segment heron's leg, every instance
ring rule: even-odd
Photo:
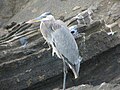
[[[52,49],[51,48],[49,43],[48,46],[48,50]]]
[[[44,45],[47,43],[45,40]]]
[[[64,58],[62,58],[63,60],[63,69],[64,73],[63,86],[63,90],[65,90],[66,86],[66,79],[67,69],[66,64]]]
[[[44,46],[47,42],[48,46],[48,50],[52,49],[51,48],[50,45],[46,40],[44,43]]]

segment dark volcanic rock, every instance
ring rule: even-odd
[[[80,41],[78,39],[78,45],[80,48],[81,55],[82,55],[85,61],[93,57],[93,56],[97,56],[96,55],[101,53],[113,47],[114,47],[120,43],[120,37],[118,33],[117,33],[113,35],[109,35],[104,31],[100,31],[91,35],[86,39],[85,44],[83,41],[80,45]]]
[[[108,50],[91,58],[92,59],[88,60],[81,64],[80,75],[80,77],[76,80],[74,80],[73,76],[71,76],[70,72],[68,73],[67,78],[67,90],[82,90],[104,90],[102,89],[109,90],[119,90],[120,88],[120,78],[119,80],[120,72],[120,57],[119,52],[120,54],[119,48],[120,50],[120,44],[116,46],[115,47]],[[57,90],[62,89],[62,82],[63,78],[62,74],[61,74],[57,76],[49,79],[45,81],[41,82],[38,83],[26,89],[27,90]]]
[[[1,89],[10,90],[18,90],[29,87],[30,86],[35,84],[36,83],[41,82],[41,83],[48,79],[62,74],[62,60],[60,60],[56,57],[52,57],[51,52],[51,50],[47,50],[46,46],[41,45],[39,45],[44,43],[44,41],[42,38],[38,40],[36,40],[36,44],[32,45],[33,42],[34,44],[34,40],[27,48],[21,48],[11,49],[1,51],[1,55],[0,73],[0,87]],[[90,59],[96,56],[109,49],[114,47],[119,44],[120,44],[120,36],[117,34],[116,34],[112,36],[108,36],[105,31],[104,33],[102,30],[102,32],[98,32],[93,34],[85,40],[85,46],[78,38],[77,42],[79,46],[80,52],[82,56],[84,61],[88,60],[90,63]],[[81,67],[83,67],[82,65]],[[81,74],[80,76],[82,76]]]

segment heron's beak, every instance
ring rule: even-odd
[[[34,18],[36,19],[32,19],[26,22],[27,23],[36,23],[41,21],[41,19],[40,19]]]
[[[30,20],[25,23],[30,23],[41,22],[42,19],[45,18],[49,15],[51,15],[51,12],[46,12],[42,14],[38,17]]]
[[[42,19],[47,17],[45,16],[39,16],[39,17],[32,19],[26,22],[27,23],[34,23],[41,22]]]

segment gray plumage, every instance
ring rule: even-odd
[[[53,17],[49,15],[50,16],[48,16],[44,19],[41,20],[41,22],[40,29],[43,36],[48,43],[50,43],[51,47],[52,45],[53,50],[52,54],[53,56],[55,52],[56,54],[59,58],[63,58],[61,56],[65,57],[66,58],[65,61],[69,66],[72,70],[74,74],[75,78],[77,78],[79,73],[80,63],[82,59],[80,55],[79,54],[78,47],[74,38],[70,32],[70,31],[67,27],[63,22],[59,20],[55,20],[54,17]]]
[[[66,64],[68,65],[73,72],[74,73],[74,77],[77,78],[79,75],[80,63],[82,59],[82,58],[79,54],[79,52],[77,44],[73,36],[67,26],[60,20],[55,20],[55,19],[52,15],[48,15],[46,16],[45,14],[45,18],[43,15],[42,17],[44,18],[40,19],[42,18],[36,18],[27,22],[27,23],[38,22],[36,21],[41,21],[40,26],[40,30],[44,38],[48,44],[49,45],[51,45],[52,49],[52,55],[56,54],[59,58],[63,60],[63,67],[64,75],[63,86],[63,90],[65,90],[66,76],[67,71]]]

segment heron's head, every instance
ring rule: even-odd
[[[54,21],[55,20],[54,16],[50,15],[47,15],[46,18],[41,19],[41,21]]]
[[[51,13],[50,12],[46,12],[44,13],[38,17],[28,21],[25,23],[32,23],[39,22],[47,20],[55,20]]]

